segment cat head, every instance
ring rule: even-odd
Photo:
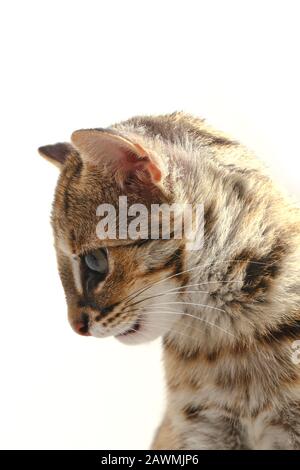
[[[121,218],[120,201],[126,197],[127,208],[137,204],[147,208],[147,227],[151,225],[151,208],[153,204],[172,204],[175,200],[164,157],[144,142],[141,136],[126,136],[113,129],[92,129],[73,132],[71,143],[60,143],[39,148],[40,154],[53,163],[61,170],[55,194],[52,217],[59,272],[66,296],[70,324],[77,333],[99,337],[114,336],[125,343],[137,343],[153,339],[168,332],[177,320],[180,309],[176,303],[176,289],[184,283],[183,275],[185,260],[185,244],[183,239],[140,237],[121,236],[119,230],[122,225],[128,227],[133,218],[128,211]],[[114,236],[99,237],[99,207],[113,207],[115,211],[116,230],[112,230]]]

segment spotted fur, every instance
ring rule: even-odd
[[[41,148],[40,152],[59,166],[61,170],[54,201],[52,218],[59,271],[66,295],[70,322],[74,328],[77,321],[86,321],[85,333],[100,337],[112,335],[125,342],[136,343],[162,336],[168,398],[165,416],[152,444],[153,449],[300,449],[300,366],[292,360],[292,342],[300,337],[300,211],[277,189],[257,158],[238,142],[208,127],[204,121],[182,113],[174,113],[166,116],[136,117],[103,130],[92,130],[93,143],[103,131],[112,136],[122,136],[125,147],[131,141],[140,152],[137,171],[123,174],[106,159],[106,152],[96,161],[97,151],[91,146],[81,147],[77,137],[72,144],[58,144]],[[102,201],[116,205],[119,195],[128,196],[128,204],[142,203],[149,207],[153,203],[204,203],[204,247],[196,252],[187,250],[185,240],[156,240],[148,241],[112,240],[100,241],[96,235],[96,208]],[[86,292],[83,265],[84,254],[105,245],[109,254],[109,274]],[[127,153],[128,166],[135,157]],[[133,332],[138,321],[139,329]]]

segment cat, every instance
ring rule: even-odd
[[[124,343],[136,344],[162,337],[163,352],[167,391],[167,404],[164,417],[151,445],[151,449],[300,449],[300,366],[297,353],[297,342],[300,338],[300,212],[282,191],[278,189],[257,157],[237,141],[208,126],[205,121],[182,112],[176,112],[168,115],[135,117],[107,128],[79,130],[72,134],[71,143],[61,143],[40,147],[40,154],[59,167],[60,173],[54,200],[52,218],[59,272],[66,296],[69,320],[74,330],[79,334],[101,337],[112,335]],[[101,202],[118,206],[119,197],[126,195],[128,204],[142,204],[149,208],[152,204],[175,203],[204,204],[203,246],[198,250],[186,250],[186,239],[125,239],[115,238],[100,240],[95,230],[98,223],[97,208]]]

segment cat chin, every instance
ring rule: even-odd
[[[140,319],[134,321],[130,327],[125,330],[119,327],[115,332],[108,330],[100,325],[95,325],[90,328],[90,335],[99,338],[103,338],[108,337],[113,335],[116,339],[125,344],[139,344],[155,340],[157,338],[165,333],[165,329],[163,329],[157,324],[145,324],[142,318],[138,318]]]
[[[132,345],[146,343],[154,340],[164,335],[171,330],[178,317],[175,316],[165,315],[162,313],[159,319],[156,318],[156,321],[147,321],[145,317],[141,316],[131,325],[131,327],[121,333],[115,335],[115,338],[124,344]]]
[[[155,333],[153,332],[150,333],[141,331],[142,332],[134,332],[124,335],[123,334],[115,336],[115,338],[119,341],[124,344],[131,345],[136,345],[152,341],[156,339],[163,334],[160,332]]]
[[[91,326],[89,331],[92,336],[102,338],[110,336],[114,336],[120,343],[131,345],[140,344],[152,341],[164,335],[171,330],[178,317],[175,315],[167,315],[162,312],[158,318],[156,315],[152,319],[149,313],[146,315],[140,314],[137,318],[133,319],[131,324],[127,324],[125,329],[124,326],[124,322],[112,329],[108,329],[105,327],[96,323]]]
[[[152,341],[160,337],[163,333],[160,328],[146,325],[139,325],[137,329],[137,327],[128,330],[121,334],[116,335],[115,338],[119,341],[124,344],[131,345],[136,345]]]

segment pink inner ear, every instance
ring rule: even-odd
[[[125,149],[124,148],[125,158],[121,163],[120,161],[122,167],[125,174],[133,174],[137,171],[142,171],[146,172],[150,175],[152,182],[156,182],[156,183],[160,181],[162,176],[160,169],[151,161],[150,157],[146,155],[140,156],[129,150]],[[138,150],[145,152],[139,145]]]
[[[158,165],[146,151],[138,144],[133,142],[127,138],[109,130],[83,130],[75,131],[72,135],[72,141],[79,151],[84,161],[96,166],[105,164],[113,168],[120,184],[123,184],[129,175],[136,175],[145,182],[151,182],[156,183],[160,181],[162,177],[161,171]]]

